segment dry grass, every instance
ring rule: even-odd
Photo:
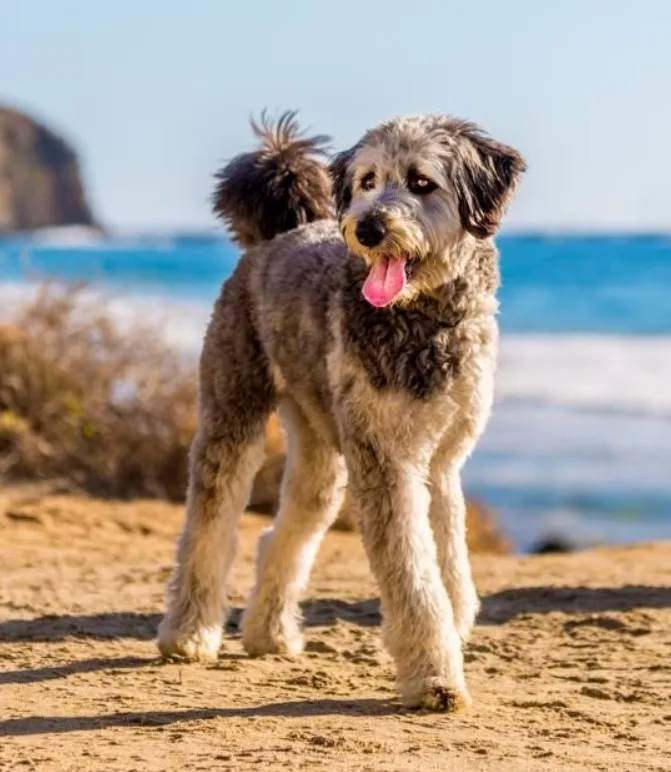
[[[104,303],[88,301],[83,288],[46,284],[31,303],[21,308],[8,324],[0,325],[0,474],[21,478],[66,478],[93,493],[116,496],[153,496],[182,499],[186,485],[187,451],[195,427],[196,371],[161,343],[157,334],[141,329],[121,333]]]

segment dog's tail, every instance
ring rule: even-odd
[[[333,205],[331,179],[326,167],[319,158],[325,154],[330,138],[322,135],[307,137],[303,135],[296,120],[296,112],[285,112],[276,123],[271,122],[264,111],[259,122],[251,121],[252,129],[261,142],[260,147],[254,151],[237,156],[217,173],[217,184],[213,198],[213,211],[225,221],[234,239],[244,247],[248,247],[309,222],[333,217]]]

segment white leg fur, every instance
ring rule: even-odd
[[[451,602],[442,580],[437,560],[436,548],[429,520],[429,494],[421,473],[414,468],[381,469],[377,484],[371,486],[371,477],[362,476],[362,486],[350,486],[372,568],[379,582],[383,609],[383,634],[385,642],[396,662],[399,690],[405,704],[412,707],[422,706],[435,710],[455,710],[471,702],[464,681],[461,641],[455,626]]]
[[[455,623],[462,641],[467,641],[479,610],[479,602],[476,589],[473,582],[466,538],[466,506],[458,468],[432,470],[430,516],[442,578],[451,600],[454,613]]]
[[[221,643],[226,603],[225,582],[235,555],[236,539],[235,530],[240,515],[248,502],[254,477],[263,457],[263,436],[258,441],[225,454],[218,443],[208,443],[201,437],[196,437],[192,454],[192,468],[187,504],[187,521],[179,542],[176,570],[168,588],[168,609],[159,627],[158,644],[163,656],[181,656],[193,659],[215,659]]]
[[[274,526],[265,530],[259,540],[257,562],[257,579],[243,619],[243,645],[250,654],[282,653],[293,657],[302,651],[303,641],[300,625],[299,601],[306,584],[321,540],[340,510],[346,478],[343,460],[332,447],[324,445],[309,426],[298,408],[286,402],[280,410],[288,441],[287,463],[281,491],[280,508]]]

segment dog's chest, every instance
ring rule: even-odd
[[[469,438],[473,441],[482,431],[491,407],[497,338],[495,321],[465,325],[458,334],[456,329],[444,331],[418,345],[412,338],[381,339],[377,350],[370,346],[346,345],[338,368],[337,403],[348,429],[355,437],[374,436],[378,444],[399,457],[408,454],[416,460],[428,462],[448,433],[450,445],[455,448]]]
[[[377,390],[384,391],[390,390],[403,392],[419,400],[428,400],[440,393],[447,392],[463,371],[466,360],[474,356],[470,338],[460,326],[450,320],[435,320],[416,313],[405,312],[389,314],[371,308],[372,314],[365,308],[358,314],[349,314],[345,323],[345,347],[360,363],[371,385]]]

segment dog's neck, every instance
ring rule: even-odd
[[[477,240],[470,237],[449,248],[440,261],[435,262],[440,265],[433,278],[433,282],[421,287],[415,296],[409,300],[407,307],[424,313],[434,318],[439,317],[465,318],[496,313],[497,307],[496,294],[500,280],[498,252],[492,240]]]

